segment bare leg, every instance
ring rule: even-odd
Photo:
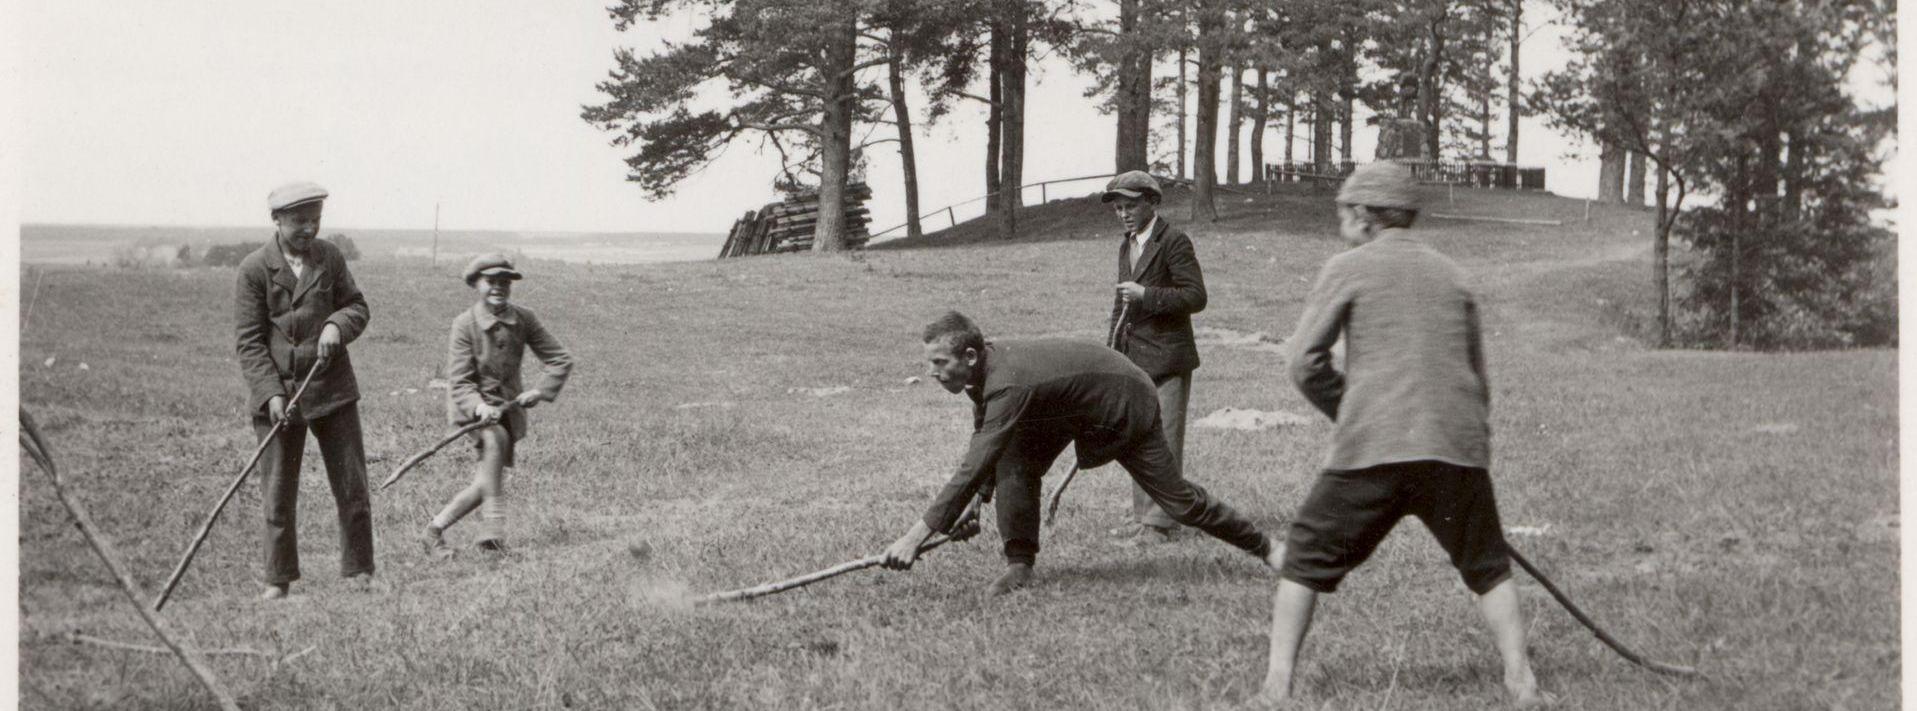
[[[1541,699],[1525,647],[1525,629],[1515,587],[1511,579],[1506,579],[1479,597],[1479,606],[1503,661],[1504,685],[1518,706],[1528,706],[1540,703]]]
[[[1316,592],[1289,579],[1281,579],[1274,597],[1272,626],[1270,633],[1268,669],[1259,697],[1262,701],[1275,702],[1287,700],[1290,696],[1296,660],[1309,627],[1315,606]]]

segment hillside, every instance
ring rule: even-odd
[[[382,590],[359,593],[336,578],[337,530],[323,476],[310,461],[302,484],[300,529],[306,576],[286,603],[257,603],[259,487],[244,486],[167,611],[202,646],[314,652],[281,665],[260,656],[216,656],[216,669],[253,706],[279,708],[1230,708],[1250,695],[1262,677],[1272,575],[1244,556],[1196,535],[1145,552],[1114,548],[1103,538],[1130,502],[1116,466],[1081,475],[1045,543],[1035,590],[991,601],[977,593],[1000,569],[996,533],[930,554],[912,573],[864,572],[751,604],[687,610],[681,596],[779,579],[877,551],[911,523],[953,467],[972,423],[968,403],[921,381],[917,329],[947,307],[968,312],[993,336],[1103,337],[1117,221],[1092,199],[1029,208],[1024,239],[1001,243],[984,223],[840,256],[796,255],[619,267],[532,261],[515,299],[536,312],[581,362],[559,402],[538,408],[507,485],[514,556],[494,561],[466,547],[452,562],[432,562],[414,546],[420,525],[469,478],[470,450],[455,446],[373,501]],[[1603,648],[1527,580],[1522,588],[1539,678],[1567,709],[1894,707],[1899,679],[1895,351],[1760,354],[1651,351],[1635,337],[1650,306],[1647,215],[1548,196],[1433,190],[1431,212],[1564,221],[1556,227],[1424,218],[1418,227],[1471,273],[1485,301],[1494,394],[1494,478],[1514,541],[1615,634],[1653,656],[1703,667],[1709,679],[1678,683],[1635,670]],[[251,446],[231,339],[231,272],[50,270],[21,339],[20,400],[40,420],[68,477],[146,586],[156,587]],[[1291,185],[1275,194],[1225,195],[1218,224],[1193,226],[1178,195],[1164,213],[1193,234],[1210,290],[1190,411],[1194,419],[1226,407],[1298,414],[1310,423],[1256,432],[1193,428],[1186,443],[1189,475],[1267,527],[1285,523],[1311,481],[1331,429],[1289,388],[1270,342],[1287,336],[1316,268],[1340,249],[1328,193]],[[1496,661],[1467,595],[1428,535],[1409,521],[1320,611],[1301,681],[1310,708],[1478,709],[1497,696]],[[21,479],[22,705],[50,707],[199,708],[199,689],[166,657],[68,642],[68,632],[145,643],[146,636],[31,468]],[[433,379],[451,318],[473,298],[449,266],[371,258],[353,266],[374,313],[368,333],[353,345],[372,479],[448,430]]]

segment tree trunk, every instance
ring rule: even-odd
[[[1117,112],[1117,144],[1115,150],[1115,172],[1147,169],[1149,165],[1148,142],[1150,133],[1152,68],[1151,52],[1131,39],[1138,33],[1140,0],[1120,0],[1120,32],[1128,43],[1118,65]]]
[[[1253,182],[1262,182],[1266,180],[1265,171],[1264,138],[1270,112],[1269,71],[1261,66],[1255,70],[1258,77],[1257,102],[1253,117],[1253,126],[1250,136],[1250,157],[1251,165],[1250,174]]]
[[[892,35],[892,54],[888,63],[888,79],[899,139],[906,208],[906,226],[908,238],[920,238],[923,234],[919,212],[919,199],[913,136],[909,108],[906,102],[902,63],[901,37],[895,30]]]
[[[1215,29],[1210,19],[1201,22],[1198,58],[1198,105],[1196,111],[1196,128],[1193,173],[1194,190],[1191,211],[1193,221],[1212,222],[1216,220],[1215,189],[1217,182],[1216,154],[1219,123],[1219,106],[1221,90],[1222,68],[1217,59],[1218,49],[1207,46]]]
[[[1335,126],[1332,92],[1321,89],[1314,94],[1312,128],[1313,138],[1312,147],[1313,173],[1320,175],[1336,175],[1333,163],[1333,134]]]
[[[1668,170],[1657,166],[1654,257],[1654,275],[1658,301],[1657,312],[1658,331],[1657,345],[1660,349],[1670,345],[1669,279],[1669,224],[1667,220],[1669,187]]]
[[[1001,74],[1004,63],[1005,43],[1005,34],[1001,23],[995,22],[991,24],[987,66],[988,76],[987,138],[985,179],[986,187],[985,209],[989,213],[996,213],[1000,198],[1001,179],[1003,98],[1001,94],[1002,81]]]
[[[1242,108],[1243,100],[1243,89],[1244,67],[1236,65],[1229,70],[1232,80],[1226,146],[1226,185],[1240,183],[1239,159],[1241,150],[1240,141],[1244,120]]]
[[[1522,14],[1523,0],[1510,0],[1511,16],[1509,52],[1509,66],[1507,80],[1507,125],[1506,162],[1515,165],[1518,161],[1519,129],[1521,94],[1520,52],[1522,36]]]
[[[1353,118],[1355,111],[1355,96],[1351,91],[1342,92],[1343,99],[1338,116],[1340,161],[1347,163],[1353,162]]]
[[[1441,156],[1442,102],[1439,72],[1441,67],[1444,42],[1441,19],[1434,18],[1428,25],[1426,54],[1419,70],[1419,97],[1421,120],[1425,120],[1426,158],[1436,160]]]
[[[1177,126],[1177,144],[1178,148],[1175,173],[1177,178],[1183,181],[1187,176],[1186,164],[1187,146],[1187,76],[1188,50],[1181,47],[1178,56],[1179,76],[1176,95],[1178,105]]]
[[[814,251],[833,252],[845,249],[845,210],[844,199],[851,153],[851,129],[856,89],[853,74],[857,51],[856,16],[849,16],[832,28],[824,54],[825,60],[822,72],[827,78],[828,93],[824,102],[820,127],[820,138],[822,162],[818,217],[815,226]]]
[[[1283,152],[1283,159],[1289,169],[1294,160],[1295,128],[1297,108],[1297,92],[1295,88],[1288,89],[1288,95],[1285,105],[1285,140]],[[1288,175],[1286,181],[1291,180]]]
[[[1625,181],[1623,201],[1627,204],[1636,207],[1644,206],[1645,188],[1647,178],[1645,174],[1649,163],[1643,154],[1629,151],[1626,163],[1626,169],[1628,176]]]
[[[1003,104],[1001,147],[1003,151],[1001,165],[1000,235],[1001,239],[1011,239],[1017,236],[1017,211],[1022,205],[1022,165],[1024,141],[1024,105],[1027,53],[1029,38],[1023,3],[1015,1],[1006,3],[1011,16],[1007,22],[1009,33],[1007,39],[1004,68],[1000,75],[1004,83],[1001,93]]]
[[[1605,203],[1621,203],[1624,181],[1625,159],[1624,152],[1614,144],[1600,141],[1600,174],[1598,182],[1598,201]]]
[[[1794,220],[1801,210],[1802,202],[1803,183],[1806,179],[1807,157],[1806,138],[1794,127],[1786,137],[1788,151],[1783,179],[1784,188],[1783,205],[1784,217]]]

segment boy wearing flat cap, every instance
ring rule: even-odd
[[[1200,364],[1190,316],[1203,310],[1208,302],[1203,275],[1190,238],[1155,212],[1163,196],[1157,181],[1147,172],[1134,170],[1117,175],[1108,184],[1100,200],[1110,205],[1126,230],[1118,252],[1116,287],[1108,325],[1114,347],[1147,373],[1157,391],[1166,439],[1174,459],[1181,462],[1192,373]],[[1137,546],[1166,542],[1178,524],[1142,487],[1133,483],[1132,521],[1111,531],[1124,544]]]
[[[1335,422],[1334,441],[1324,469],[1291,524],[1275,597],[1267,674],[1261,695],[1274,701],[1289,696],[1297,657],[1319,593],[1333,593],[1346,574],[1360,565],[1406,514],[1421,518],[1474,594],[1503,662],[1504,684],[1518,705],[1536,704],[1540,697],[1525,648],[1525,632],[1489,473],[1489,394],[1479,308],[1461,269],[1409,230],[1420,204],[1411,170],[1400,164],[1381,160],[1356,169],[1336,197],[1342,235],[1354,248],[1330,259],[1318,275],[1288,349],[1290,377],[1305,397]],[[1345,371],[1335,369],[1330,349],[1342,337],[1346,344]]]
[[[276,226],[275,239],[241,260],[236,289],[237,356],[249,393],[248,407],[257,436],[264,437],[283,421],[275,446],[267,447],[260,461],[264,507],[265,599],[285,598],[291,582],[301,578],[296,533],[298,479],[308,430],[316,437],[340,521],[342,576],[369,582],[374,572],[373,541],[356,380],[346,346],[365,330],[370,311],[338,248],[317,236],[327,191],[314,183],[300,182],[282,186],[268,194],[269,212]],[[298,402],[289,401],[309,372],[313,375]]]
[[[454,496],[424,530],[424,545],[429,554],[439,558],[451,554],[443,540],[443,531],[477,508],[482,522],[477,545],[484,551],[504,553],[503,470],[514,466],[514,444],[526,435],[529,421],[525,410],[555,399],[567,380],[574,362],[570,354],[543,326],[531,311],[510,302],[513,285],[523,276],[506,256],[494,253],[477,256],[464,270],[465,281],[479,296],[478,302],[455,318],[451,329],[447,366],[449,420],[458,427],[481,421],[489,424],[471,433],[480,455],[472,484]],[[536,387],[524,389],[520,373],[522,355],[528,349],[544,364]]]

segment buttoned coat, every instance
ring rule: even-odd
[[[503,312],[495,313],[482,301],[456,316],[450,331],[447,367],[449,421],[456,426],[477,421],[476,409],[481,404],[500,406],[512,401],[525,390],[520,372],[524,352],[529,349],[542,363],[540,378],[534,387],[549,401],[556,399],[574,365],[573,357],[543,326],[533,312],[515,304],[508,304]],[[529,419],[523,409],[515,407],[503,413],[504,424],[513,440],[517,441],[528,432]]]
[[[326,240],[312,240],[302,274],[296,275],[283,256],[277,236],[241,261],[236,288],[236,346],[239,363],[249,393],[248,412],[257,416],[274,395],[291,396],[317,358],[318,341],[325,324],[337,325],[343,344],[350,344],[362,334],[370,318],[369,308],[338,248]],[[324,372],[317,373],[297,404],[301,415],[317,419],[360,399],[354,372],[345,347]]]
[[[1182,231],[1172,227],[1162,215],[1156,217],[1152,232],[1136,262],[1136,268],[1127,263],[1129,236],[1120,244],[1117,263],[1118,282],[1133,281],[1144,287],[1144,297],[1124,309],[1122,298],[1114,297],[1110,323],[1115,323],[1123,310],[1124,322],[1118,325],[1115,347],[1127,356],[1154,380],[1195,370],[1200,364],[1190,315],[1203,311],[1207,303],[1207,294],[1201,269],[1190,238]]]

